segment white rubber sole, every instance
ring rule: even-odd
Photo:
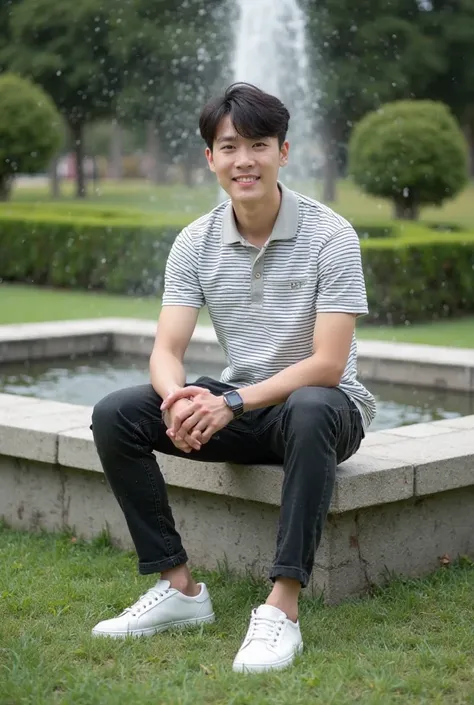
[[[215,622],[215,614],[213,614],[201,617],[166,623],[155,626],[137,630],[122,631],[112,632],[99,630],[95,628],[92,631],[92,635],[96,637],[106,637],[116,639],[124,639],[128,637],[144,637],[153,635],[171,629],[182,629],[196,627],[202,624],[211,623]]]
[[[294,653],[287,657],[271,664],[261,664],[255,663],[251,664],[235,661],[234,661],[232,669],[234,672],[247,673],[258,673],[276,670],[281,670],[290,666],[293,662],[296,656],[303,652],[303,642],[296,648]]]

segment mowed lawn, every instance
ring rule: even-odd
[[[131,212],[180,214],[190,220],[201,215],[217,205],[219,195],[216,185],[212,183],[193,188],[178,184],[157,186],[144,181],[137,180],[120,182],[102,181],[95,190],[89,185],[89,197],[83,201],[74,200],[73,184],[69,182],[63,185],[63,194],[60,200],[50,201],[48,186],[44,185],[18,187],[14,189],[11,204],[0,204],[0,212],[16,206],[21,209],[25,203],[40,205],[50,211],[73,212],[77,210],[110,208]],[[393,212],[392,205],[388,200],[364,195],[349,179],[338,181],[337,200],[329,205],[348,219],[363,223],[391,219]],[[420,214],[421,220],[432,223],[453,223],[468,229],[474,229],[474,181],[467,188],[453,200],[447,202],[441,207],[430,207],[422,208]],[[322,183],[315,180],[310,182],[294,184],[294,188],[311,197],[322,200]]]
[[[376,589],[370,597],[353,600],[335,607],[325,607],[319,599],[302,599],[300,617],[306,650],[292,669],[279,673],[245,675],[232,673],[230,666],[247,628],[251,609],[266,599],[269,583],[249,578],[237,578],[223,566],[219,572],[196,572],[196,577],[209,585],[217,622],[196,631],[165,633],[146,639],[120,641],[93,639],[89,632],[98,620],[114,615],[136,600],[155,580],[137,576],[135,556],[110,547],[104,536],[87,545],[72,535],[32,535],[14,532],[4,526],[0,530],[0,591],[2,610],[0,624],[0,704],[5,705],[284,705],[474,705],[474,565],[467,558],[443,568],[424,580],[393,580],[388,587]]]
[[[160,310],[161,302],[159,298],[140,298],[79,291],[59,290],[12,284],[0,284],[0,324],[19,323],[109,317],[124,317],[156,320]],[[372,326],[364,325],[363,320],[358,326],[358,337],[362,339],[375,339],[400,342],[407,342],[454,347],[474,348],[474,317],[468,317],[463,319],[396,327]],[[211,325],[207,310],[202,309],[199,316],[199,324],[204,325]]]

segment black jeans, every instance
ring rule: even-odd
[[[198,451],[187,454],[178,450],[166,435],[166,429],[160,409],[161,399],[150,385],[143,385],[114,392],[99,402],[93,410],[92,427],[95,443],[105,474],[125,516],[138,556],[140,574],[160,572],[187,562],[188,558],[175,525],[164,480],[153,451],[208,462],[230,462],[240,464],[282,464],[284,474],[275,558],[269,577],[273,580],[279,576],[298,579],[303,586],[307,586],[329,506],[335,481],[337,464],[350,457],[358,449],[364,435],[359,411],[347,395],[338,388],[304,387],[293,392],[285,403],[245,413],[240,419],[231,422]],[[195,384],[219,395],[230,386],[202,376]]]

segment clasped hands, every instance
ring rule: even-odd
[[[227,406],[223,397],[214,395],[209,390],[193,386],[189,386],[177,390],[166,397],[160,407],[163,414],[163,418],[167,427],[166,435],[170,438],[176,447],[184,452],[189,453],[193,450],[200,450],[203,445],[208,442],[213,435],[228,424],[233,418],[232,410]]]

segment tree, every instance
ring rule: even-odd
[[[308,17],[308,33],[310,40],[315,91],[319,96],[316,109],[320,119],[320,131],[326,156],[325,190],[324,199],[330,201],[335,200],[335,182],[341,152],[347,143],[353,124],[370,111],[391,100],[414,97],[425,87],[433,73],[441,69],[442,63],[434,40],[424,35],[419,25],[420,6],[416,0],[368,0],[362,3],[354,3],[347,0],[304,0]]]
[[[113,45],[118,59],[125,68],[125,88],[121,95],[118,112],[120,121],[129,125],[146,124],[148,151],[155,159],[155,180],[163,179],[164,175],[160,167],[165,159],[173,162],[184,161],[187,166],[203,151],[197,132],[199,112],[203,104],[226,77],[223,68],[227,65],[226,42],[228,30],[221,14],[225,8],[224,0],[137,0],[124,6],[120,23],[115,24]]]
[[[447,106],[430,101],[396,101],[366,115],[354,128],[349,145],[349,169],[356,183],[369,194],[393,199],[396,217],[413,219],[417,218],[419,206],[426,204],[441,205],[444,201],[455,196],[465,185],[467,180],[467,150],[463,134]]]
[[[77,195],[84,198],[86,191],[83,166],[84,151],[83,146],[84,127],[87,123],[113,115],[115,102],[121,83],[121,72],[110,50],[109,36],[111,27],[117,19],[116,4],[111,0],[98,3],[94,0],[23,0],[14,4],[10,13],[10,30],[12,41],[2,53],[3,59],[12,70],[37,82],[50,95],[63,115],[69,128],[76,157],[77,169]]]
[[[463,127],[470,146],[471,164],[471,176],[474,176],[474,0],[433,0],[423,4],[424,10],[420,16],[420,25],[425,35],[435,41],[442,62],[439,70],[431,77],[424,93],[425,97],[443,102],[449,105]]]
[[[12,74],[2,74],[0,78],[0,200],[6,200],[9,195],[12,178],[18,173],[36,173],[46,167],[51,157],[60,146],[62,135],[62,122],[61,117],[49,96],[39,87],[26,80]]]

